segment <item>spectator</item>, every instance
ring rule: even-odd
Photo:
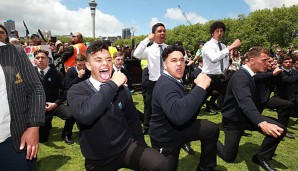
[[[5,43],[9,43],[8,33],[6,28],[2,25],[0,23],[0,42]]]
[[[87,47],[84,43],[83,41],[83,37],[81,33],[77,32],[75,32],[72,36],[72,41],[71,39],[72,45],[73,46],[68,46],[68,48],[65,44],[65,49],[63,53],[61,55],[63,63],[64,61],[64,66],[66,71],[71,67],[75,66],[75,58],[77,54],[84,54],[82,55],[86,56],[86,51]]]

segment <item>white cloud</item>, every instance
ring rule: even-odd
[[[151,21],[149,23],[150,31],[152,27],[152,26],[157,23],[162,23],[159,19],[154,17],[155,18],[151,18]]]
[[[170,18],[168,19],[176,20],[180,22],[186,22],[186,20],[179,8],[170,8],[166,10],[165,18]],[[208,21],[208,20],[201,16],[200,16],[194,12],[186,12],[185,15],[188,21],[190,21],[191,24],[202,23],[202,24]]]
[[[9,19],[13,20],[16,24],[16,28],[19,32],[22,37],[25,33],[22,21],[25,21],[31,34],[36,33],[38,29],[45,30],[51,30],[52,35],[61,35],[68,34],[71,32],[81,32],[85,36],[92,37],[92,22],[91,15],[89,7],[84,8],[80,8],[76,11],[69,10],[66,6],[61,4],[59,0],[53,0],[49,1],[43,0],[15,0],[11,1],[0,1],[1,10],[0,11],[0,22],[2,23]],[[109,14],[105,14],[98,10],[96,10],[95,23],[95,31],[96,37],[101,36],[121,35],[121,31],[124,26],[117,18]]]
[[[271,9],[275,7],[283,7],[281,6],[285,5],[285,7],[289,7],[293,5],[298,4],[297,0],[245,0],[245,2],[249,5],[250,11],[256,11],[254,10],[264,9],[266,8]]]

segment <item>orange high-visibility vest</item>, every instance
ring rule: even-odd
[[[74,49],[74,52],[72,56],[66,61],[64,63],[65,68],[69,68],[75,66],[75,58],[77,54],[83,54],[85,57],[86,55],[87,46],[83,43],[78,43],[74,45],[72,45]]]

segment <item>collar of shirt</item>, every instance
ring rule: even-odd
[[[167,75],[177,81],[182,84],[183,83],[181,78],[180,80],[179,80],[170,75],[166,70],[163,70],[163,73]]]
[[[44,75],[46,75],[47,71],[48,72],[50,68],[48,65],[43,71],[44,71]],[[41,70],[39,67],[38,69],[39,73]]]
[[[154,42],[154,43],[151,45],[156,47],[159,48],[159,45],[162,45],[163,50],[166,46],[166,44],[165,43],[159,44],[158,44]]]
[[[282,65],[282,68],[281,69],[287,72],[288,72],[292,71],[289,69],[285,69]]]
[[[256,73],[253,72],[247,65],[243,65],[242,68],[248,71],[251,76],[253,77]]]
[[[96,90],[99,91],[100,87],[102,83],[103,82],[98,81],[91,76],[90,76],[89,80]]]
[[[216,44],[220,43],[218,42],[220,41],[215,40],[217,39],[211,38],[211,41]]]
[[[6,44],[2,42],[0,42],[0,46],[5,46]]]
[[[118,68],[120,69],[116,68],[116,67],[113,63],[113,67],[114,71],[118,71],[119,70],[120,72],[121,68]]]

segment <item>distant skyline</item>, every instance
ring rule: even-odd
[[[95,24],[95,37],[118,36],[122,36],[122,29],[134,27],[136,31],[135,35],[150,34],[152,25],[158,22],[163,22],[168,30],[180,25],[189,25],[187,21],[188,20],[193,24],[200,23],[204,23],[211,20],[217,20],[225,18],[236,18],[239,14],[243,14],[247,16],[250,12],[260,9],[279,7],[285,6],[287,7],[298,4],[298,0],[227,0],[223,1],[215,0],[197,0],[193,1],[187,0],[153,0],[149,1],[139,0],[128,0],[124,1],[108,0],[95,0],[98,4],[96,9]],[[16,28],[21,36],[25,36],[25,29],[23,25],[23,20],[25,21],[31,34],[36,33],[38,29],[51,31],[52,35],[67,35],[71,32],[81,32],[83,36],[92,37],[92,24],[90,8],[88,4],[90,0],[52,0],[48,1],[40,0],[11,0],[9,1],[1,1],[0,22],[1,24],[10,19],[16,22]],[[186,20],[182,13],[185,12]],[[178,4],[181,8],[179,10]]]

